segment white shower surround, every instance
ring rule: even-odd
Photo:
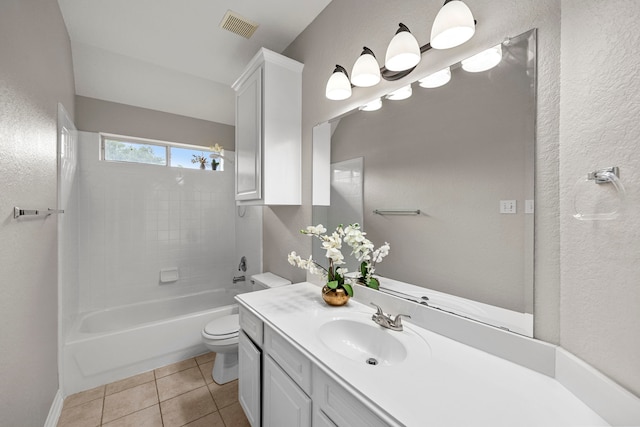
[[[235,247],[235,203],[233,195],[234,181],[233,164],[227,164],[224,171],[216,172],[126,163],[103,162],[99,160],[100,138],[98,133],[80,132],[79,183],[79,280],[80,284],[79,307],[80,313],[149,300],[187,294],[224,287],[230,282],[238,263]],[[178,268],[179,280],[164,284],[159,281],[160,270],[166,268]]]

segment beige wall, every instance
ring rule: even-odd
[[[58,388],[57,243],[57,217],[17,220],[12,217],[13,207],[36,208],[56,207],[57,197],[56,179],[57,173],[57,103],[61,102],[72,115],[74,110],[74,89],[70,43],[56,0],[3,0],[0,4],[0,138],[2,149],[0,153],[0,180],[1,184],[0,211],[0,284],[0,336],[2,340],[0,347],[0,426],[43,426]]]
[[[635,393],[640,396],[640,255],[640,190],[640,120],[640,58],[638,51],[640,36],[638,32],[618,29],[635,28],[640,11],[640,2],[619,0],[607,2],[605,8],[600,1],[562,0],[562,51],[560,159],[561,277],[561,344]],[[578,221],[573,218],[573,200],[577,192],[595,202],[612,190],[611,185],[574,186],[578,180],[585,178],[588,172],[610,166],[618,166],[628,195],[626,213],[615,221]]]
[[[234,151],[235,147],[235,130],[234,126],[137,107],[113,102],[80,96],[76,96],[76,125],[79,130],[93,132],[101,132],[196,145],[211,146],[218,143],[228,150]]]
[[[364,45],[371,48],[379,58],[383,58],[387,45],[397,28],[398,21],[406,24],[422,44],[429,40],[430,27],[442,2],[426,2],[418,0],[372,0],[365,3],[357,0],[333,0],[317,19],[286,49],[285,54],[304,63],[303,82],[303,207],[271,207],[264,210],[264,268],[294,280],[304,280],[305,273],[288,265],[285,255],[293,249],[300,254],[311,253],[310,241],[296,231],[311,222],[311,138],[313,126],[352,109],[375,97],[405,84],[403,80],[396,82],[385,82],[370,89],[356,88],[351,99],[337,102],[327,100],[324,95],[326,81],[336,64],[343,64],[349,71]],[[448,51],[431,51],[423,55],[423,60],[408,80],[436,71],[473,53],[500,42],[507,36],[515,36],[533,28],[538,28],[538,77],[536,196],[536,265],[535,269],[536,291],[534,306],[536,337],[554,343],[559,343],[559,278],[558,157],[560,45],[560,3],[555,0],[528,2],[509,0],[466,0],[478,22],[477,32],[473,39],[462,46]]]

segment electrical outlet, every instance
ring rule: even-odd
[[[500,203],[500,213],[503,214],[516,214],[517,212],[517,201],[515,200],[501,200]]]

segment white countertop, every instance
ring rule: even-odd
[[[256,314],[268,325],[281,333],[300,348],[319,367],[362,393],[365,403],[375,406],[403,426],[449,426],[526,427],[609,426],[605,421],[554,379],[518,365],[442,336],[403,320],[405,331],[400,332],[383,330],[408,344],[409,354],[404,361],[397,364],[372,366],[352,360],[330,349],[318,338],[316,331],[326,322],[336,319],[370,319],[375,309],[352,300],[344,307],[331,307],[325,304],[320,295],[320,287],[307,282],[299,284],[239,295],[237,300]]]

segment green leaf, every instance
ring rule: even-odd
[[[343,288],[350,297],[353,297],[353,289],[351,285],[345,283],[345,284],[342,285]]]
[[[376,290],[380,289],[379,288],[379,281],[376,279],[372,277],[367,285],[367,286]]]
[[[366,262],[362,262],[360,266],[360,271],[363,277],[365,277],[367,273],[367,266]]]
[[[331,289],[337,289],[338,285],[338,282],[339,281],[335,280],[327,283],[327,286]]]

